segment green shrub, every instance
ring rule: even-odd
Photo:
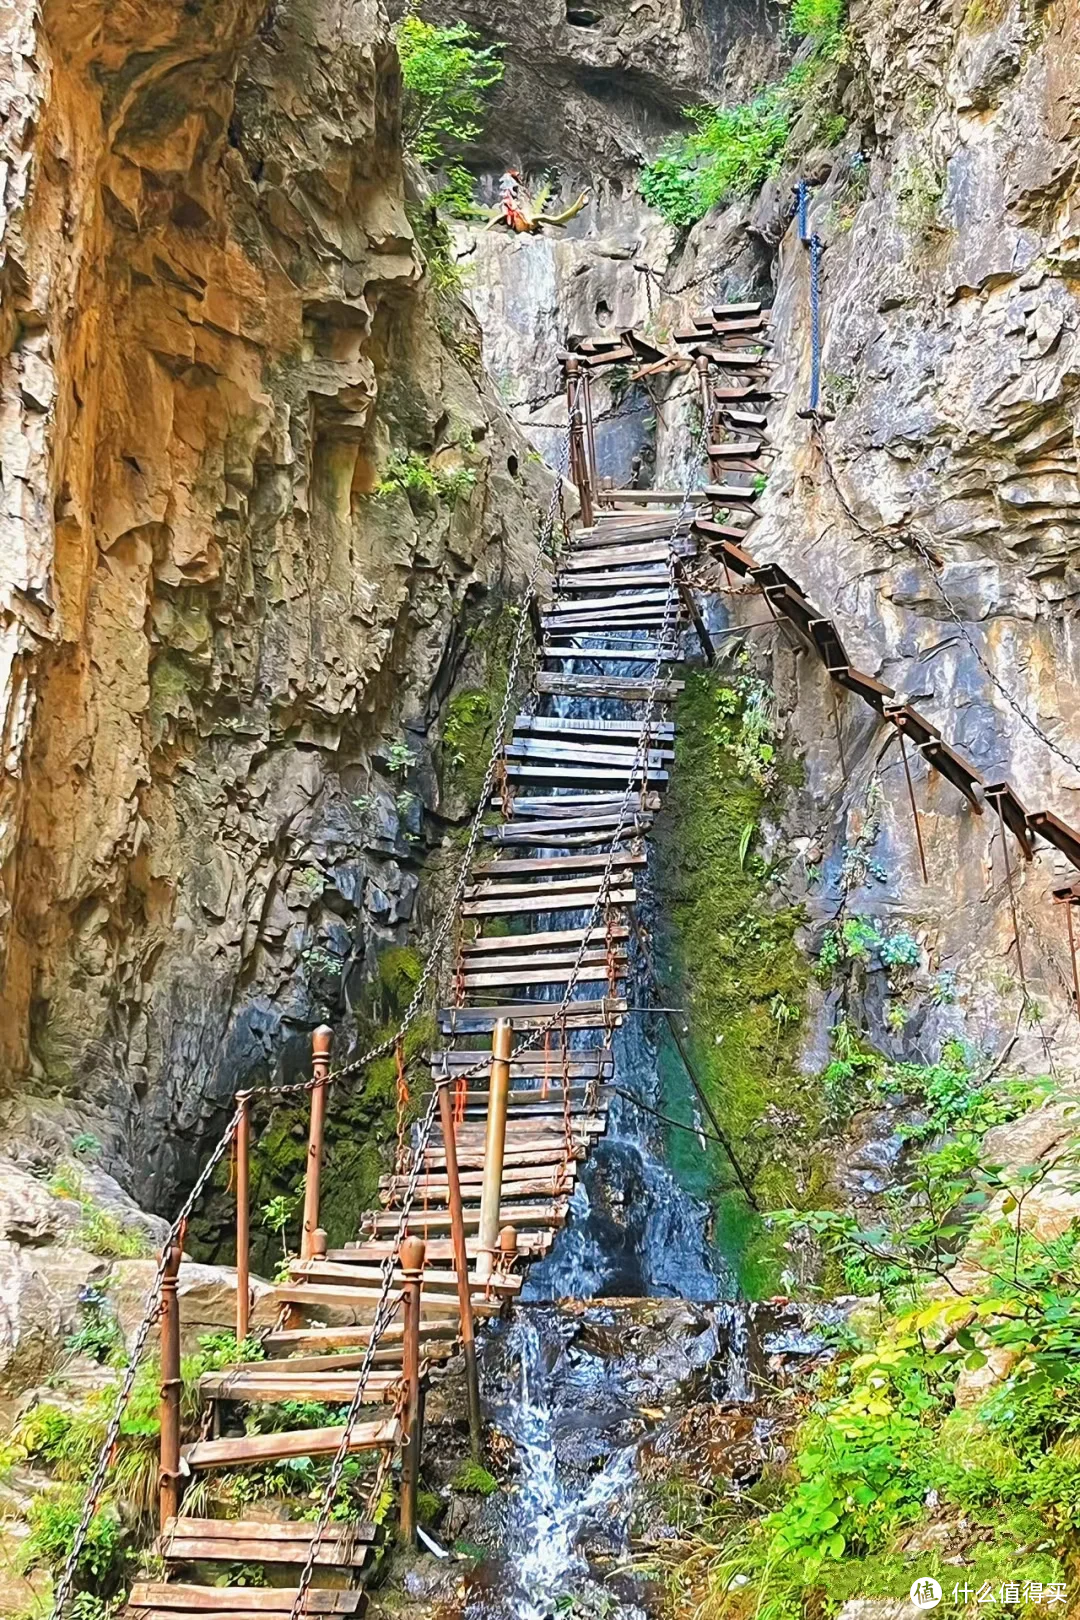
[[[93,1288],[86,1288],[80,1292],[79,1300],[81,1319],[79,1327],[65,1340],[65,1349],[73,1354],[85,1354],[101,1364],[107,1362],[121,1346],[122,1340],[118,1322],[104,1294]]]
[[[117,1217],[97,1205],[87,1190],[82,1172],[77,1164],[61,1163],[56,1166],[48,1184],[48,1190],[55,1196],[79,1203],[81,1217],[79,1225],[73,1235],[74,1241],[90,1252],[109,1258],[143,1258],[152,1252],[152,1246],[141,1231],[123,1225]]]
[[[479,1495],[485,1497],[495,1494],[500,1488],[497,1480],[482,1464],[470,1460],[463,1464],[452,1483],[452,1488],[461,1493]]]
[[[475,487],[477,476],[475,469],[465,466],[434,470],[422,455],[411,451],[406,453],[396,452],[390,456],[375,492],[376,497],[385,497],[398,492],[406,493],[413,507],[424,512],[433,509],[441,499],[452,505]]]
[[[482,47],[476,34],[461,23],[441,28],[408,14],[397,27],[396,39],[402,70],[403,98],[402,131],[405,148],[421,162],[432,166],[456,156],[464,145],[473,140],[482,132],[486,93],[502,79],[504,71],[501,46]]]
[[[144,1258],[153,1252],[151,1244],[141,1231],[126,1227],[111,1213],[88,1202],[83,1204],[83,1217],[73,1236],[75,1243],[94,1254],[108,1258]]]
[[[718,204],[753,191],[774,171],[788,136],[791,110],[781,89],[768,90],[748,103],[725,109],[703,107],[685,109],[695,126],[694,133],[674,139],[641,173],[640,188],[643,198],[673,225],[689,226]]]
[[[35,1495],[27,1510],[29,1533],[20,1550],[19,1563],[24,1572],[45,1568],[54,1578],[59,1576],[70,1553],[83,1510],[84,1494],[80,1486],[71,1486],[63,1490]],[[113,1508],[103,1507],[92,1518],[76,1567],[76,1579],[83,1585],[90,1585],[106,1595],[118,1582],[124,1566],[123,1536],[118,1516]]]
[[[812,114],[808,142],[835,145],[846,133],[846,120],[835,103],[835,74],[830,67],[847,56],[847,36],[844,29],[846,0],[794,0],[789,17],[790,32],[812,42],[812,54],[792,68],[780,82],[766,87],[748,101],[726,108],[700,107],[683,110],[694,126],[693,132],[672,139],[642,171],[638,185],[644,200],[674,226],[689,227],[714,207],[755,191],[792,153],[791,139],[796,117],[805,109]]]
[[[807,37],[817,40],[830,37],[843,27],[845,16],[845,0],[793,0],[789,15],[789,26],[792,33],[801,38]]]

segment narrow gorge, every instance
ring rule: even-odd
[[[122,0],[14,0],[0,15],[0,1109],[0,1613],[22,1620],[234,1620],[364,1612],[382,1620],[902,1620],[917,1608],[1074,1611],[1080,1599],[1080,645],[1080,7],[1072,0],[547,0],[524,13],[497,0]]]

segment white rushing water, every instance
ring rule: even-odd
[[[564,1351],[545,1341],[532,1314],[524,1311],[512,1325],[509,1352],[519,1360],[518,1394],[502,1421],[519,1454],[520,1480],[513,1503],[513,1560],[507,1576],[512,1588],[501,1594],[495,1611],[486,1603],[483,1613],[521,1620],[550,1620],[573,1594],[576,1613],[591,1614],[590,1596],[603,1602],[596,1612],[631,1620],[642,1612],[634,1605],[614,1605],[602,1586],[592,1581],[582,1547],[583,1539],[600,1535],[613,1550],[625,1546],[637,1466],[636,1446],[630,1445],[614,1450],[598,1470],[588,1473],[567,1466],[559,1457],[560,1419],[566,1418],[553,1398],[552,1387]]]

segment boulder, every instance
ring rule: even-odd
[[[17,1396],[53,1373],[63,1354],[65,1341],[76,1328],[80,1319],[79,1294],[88,1285],[100,1286],[107,1276],[109,1263],[74,1246],[59,1244],[25,1248],[5,1238],[0,1241],[0,1403]]]
[[[199,1337],[209,1333],[234,1330],[236,1317],[236,1268],[204,1264],[184,1259],[181,1265],[178,1282],[182,1350],[187,1353],[197,1350]],[[133,1341],[143,1317],[157,1268],[156,1260],[122,1260],[113,1263],[109,1280],[109,1296],[125,1340],[129,1344]],[[272,1285],[259,1278],[252,1278],[254,1325],[268,1327],[276,1314],[272,1309],[259,1311],[260,1303],[273,1292]],[[151,1344],[157,1341],[157,1327],[151,1332]]]

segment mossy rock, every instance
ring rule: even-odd
[[[824,1171],[812,1159],[824,1112],[817,1084],[798,1068],[799,1028],[806,1001],[810,965],[795,940],[802,918],[797,909],[775,903],[774,872],[753,852],[761,822],[777,809],[776,797],[795,771],[762,744],[760,770],[743,730],[745,712],[737,677],[713,671],[690,674],[676,711],[676,759],[665,807],[656,829],[658,895],[666,932],[659,942],[677,987],[672,992],[686,1009],[687,1041],[693,1065],[724,1130],[749,1173],[760,1210],[802,1205],[810,1186],[819,1197]],[[721,1146],[710,1143],[704,1158],[692,1135],[670,1132],[669,1152],[677,1174],[711,1199],[716,1213],[717,1242],[750,1298],[776,1290],[784,1251],[743,1197]],[[665,1054],[662,1066],[671,1105],[689,1109],[690,1092],[676,1056]]]

